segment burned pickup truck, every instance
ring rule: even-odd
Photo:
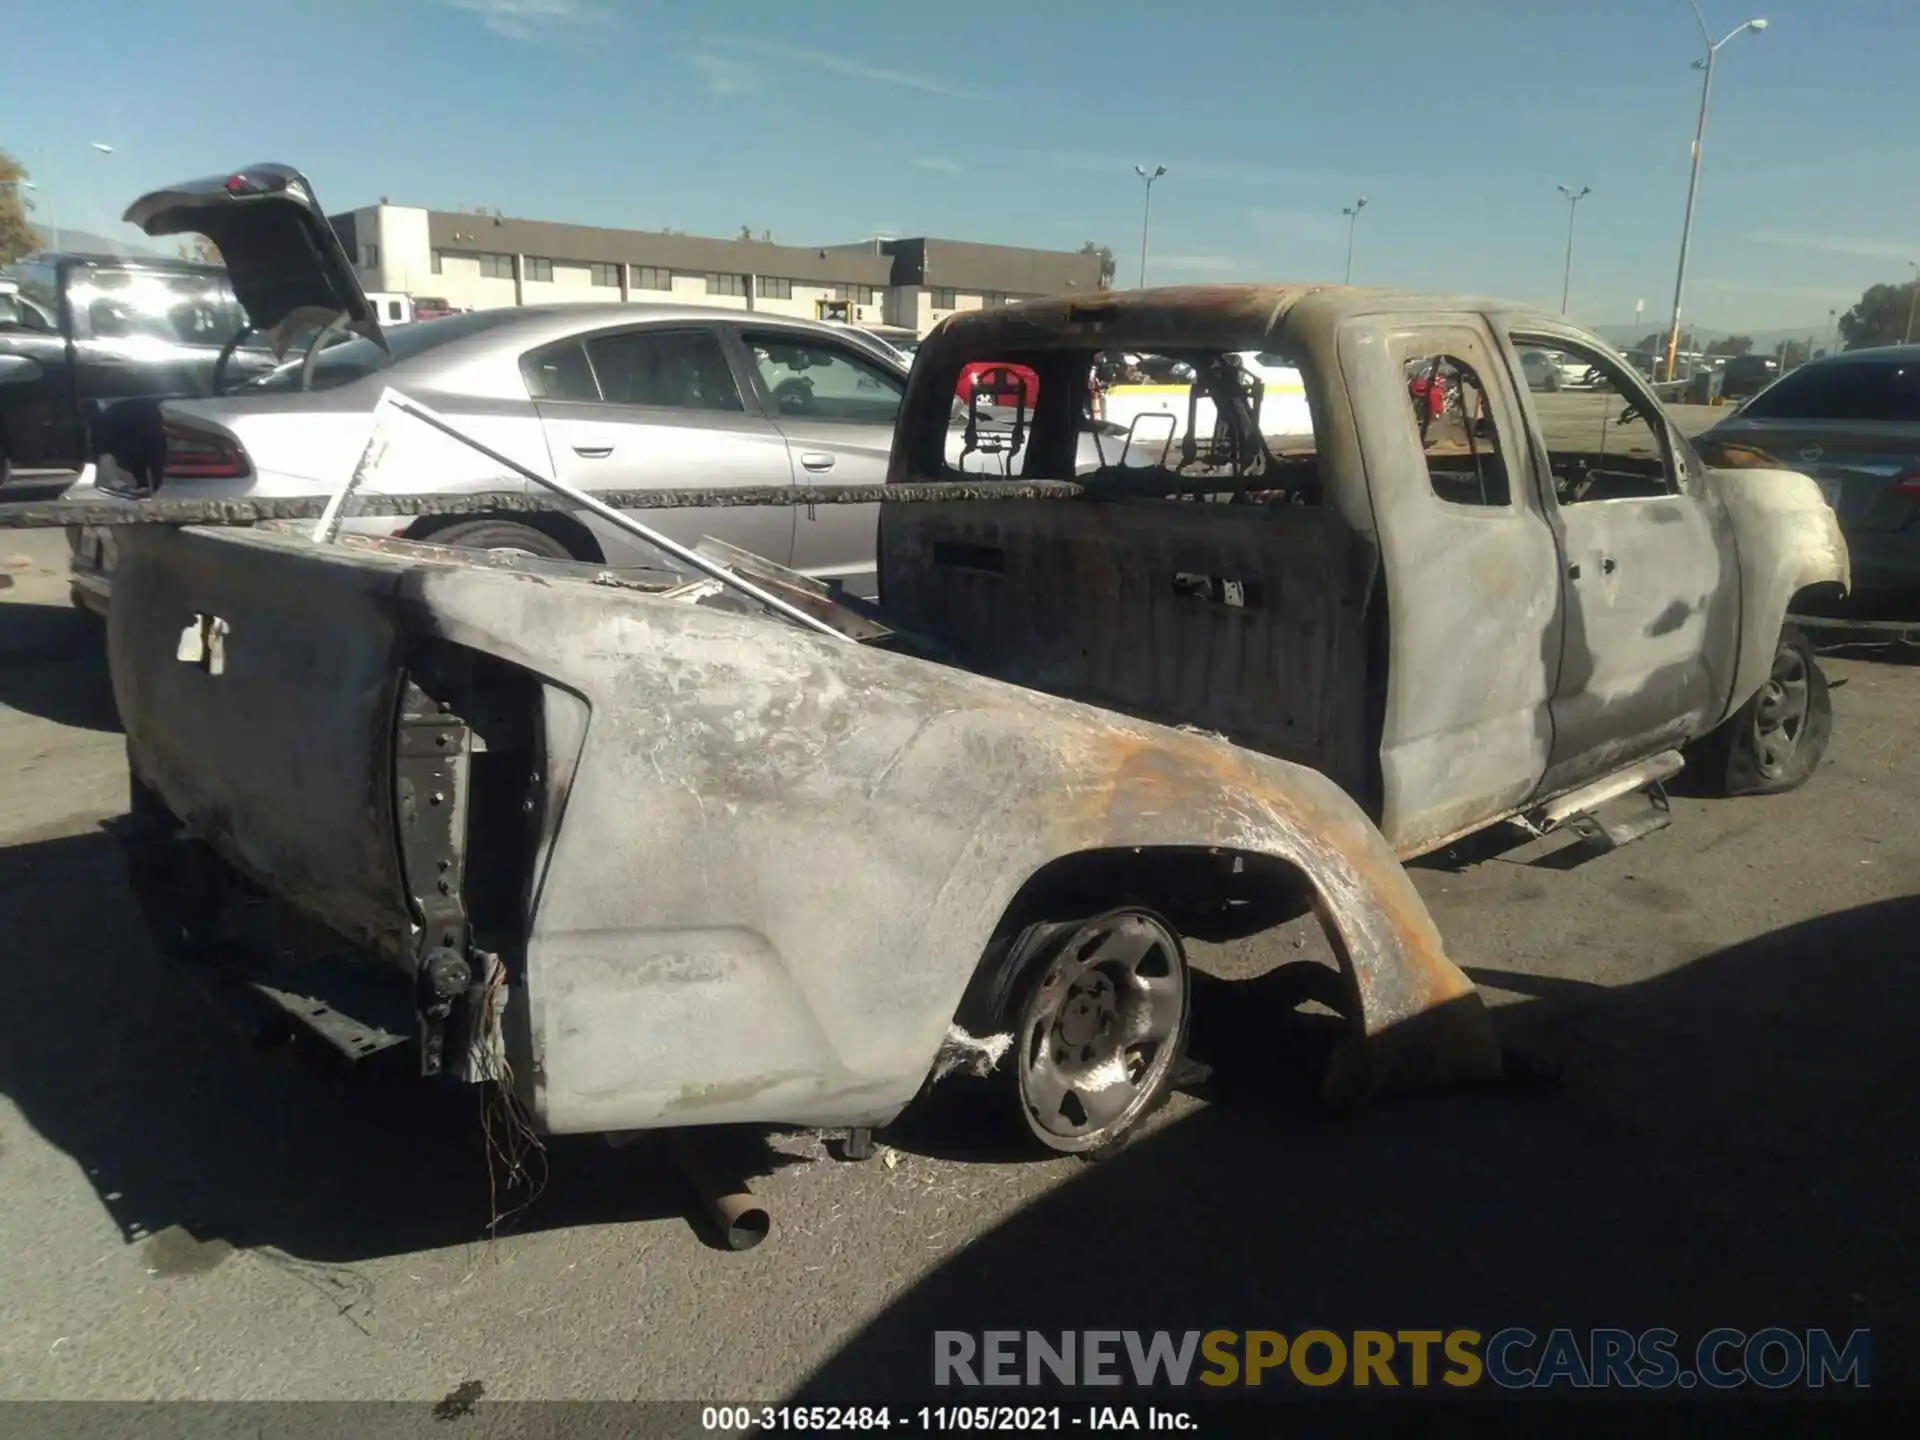
[[[1009,1119],[1055,1150],[1096,1150],[1121,1138],[1172,1084],[1190,1018],[1185,937],[1231,939],[1312,912],[1328,934],[1348,1036],[1328,1079],[1340,1095],[1491,1072],[1500,1063],[1485,1009],[1436,931],[1399,861],[1506,819],[1543,829],[1585,822],[1697,760],[1723,791],[1783,790],[1807,778],[1830,727],[1823,680],[1784,617],[1798,594],[1848,583],[1845,548],[1813,482],[1786,472],[1709,472],[1620,359],[1563,321],[1492,303],[1310,287],[1171,290],[1023,305],[949,320],[921,351],[883,493],[796,491],[794,503],[881,502],[877,607],[725,549],[672,554],[713,578],[664,590],[586,566],[362,537],[327,544],[342,512],[384,505],[375,463],[310,534],[181,522],[272,517],[242,504],[52,515],[44,523],[124,524],[109,647],[134,782],[135,881],[169,949],[270,991],[350,1053],[417,1044],[423,1069],[501,1084],[553,1133],[749,1122],[864,1127],[887,1122],[953,1063],[997,1064]],[[1186,425],[1099,435],[1101,465],[1080,463],[1097,357],[1117,350],[1166,356],[1192,372]],[[1598,410],[1550,409],[1520,379],[1518,346],[1582,354],[1613,381]],[[953,409],[957,377],[982,363],[1017,373],[1014,405]],[[654,536],[638,517],[525,471],[553,500]],[[1265,406],[1262,373],[1297,370],[1308,405]],[[357,1010],[346,977],[402,1008],[391,1023]],[[612,505],[713,504],[693,488]],[[398,424],[448,422],[397,396]]]

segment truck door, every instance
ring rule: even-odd
[[[1548,706],[1560,654],[1556,551],[1550,524],[1527,476],[1524,417],[1484,320],[1465,314],[1412,321],[1366,321],[1348,328],[1340,339],[1342,366],[1362,419],[1359,434],[1382,559],[1388,614],[1384,656],[1376,651],[1374,685],[1385,682],[1380,748],[1383,832],[1402,855],[1421,853],[1519,807],[1537,788],[1548,762],[1552,734]]]
[[[1737,561],[1729,522],[1641,379],[1584,338],[1543,328],[1510,333],[1515,350],[1546,350],[1562,372],[1587,376],[1583,386],[1528,394],[1530,440],[1540,497],[1555,531],[1559,564],[1557,591],[1563,616],[1561,661],[1552,700],[1553,744],[1541,796],[1559,793],[1689,739],[1716,719],[1729,695],[1738,624]]]

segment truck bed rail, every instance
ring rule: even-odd
[[[975,482],[921,482],[869,485],[698,487],[594,492],[594,499],[619,510],[912,503],[1080,499],[1094,492],[1077,482],[987,480]],[[331,499],[323,494],[308,497],[191,499],[59,500],[0,504],[0,529],[116,526],[142,524],[195,525],[243,525],[269,521],[319,520]],[[388,494],[358,491],[348,503],[347,514],[404,517],[574,510],[575,503],[557,495],[500,491],[453,494]]]

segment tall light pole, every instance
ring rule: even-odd
[[[1714,60],[1719,50],[1739,35],[1749,32],[1758,33],[1767,29],[1768,21],[1762,17],[1748,20],[1717,42],[1713,42],[1696,0],[1690,0],[1703,37],[1708,42],[1707,55],[1693,64],[1704,73],[1699,113],[1692,153],[1691,173],[1677,273],[1668,348],[1666,378],[1674,379],[1681,325],[1684,285],[1711,88]]]
[[[1568,310],[1571,270],[1573,259],[1575,218],[1579,201],[1591,192],[1591,186],[1583,186],[1576,190],[1562,183],[1557,189],[1568,199],[1570,205],[1561,312],[1564,316]]]
[[[1143,165],[1135,164],[1135,172],[1145,181],[1145,200],[1143,214],[1139,286],[1145,288],[1152,183],[1167,172],[1165,165],[1157,165],[1150,173]]]
[[[1352,206],[1343,207],[1342,214],[1349,218],[1349,231],[1346,255],[1346,265],[1343,283],[1350,284],[1351,279],[1355,229],[1360,212],[1368,203],[1366,197],[1359,197]]]
[[[1915,278],[1910,294],[1909,310],[1903,343],[1911,343],[1914,330],[1916,303],[1920,303],[1920,261],[1908,261],[1909,265],[1915,270]]]

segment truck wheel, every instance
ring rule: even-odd
[[[1820,763],[1831,734],[1832,710],[1827,681],[1805,636],[1796,627],[1783,627],[1768,680],[1730,719],[1702,741],[1692,761],[1717,793],[1728,796],[1775,794],[1792,790],[1805,783]]]
[[[451,525],[422,536],[423,542],[447,546],[527,555],[564,561],[576,558],[560,540],[534,527],[513,521],[484,519]]]
[[[1131,906],[1077,921],[1028,925],[989,957],[973,1004],[962,1004],[961,1025],[975,1036],[1011,1035],[1011,1047],[996,1070],[1001,1105],[1017,1112],[1028,1136],[1049,1150],[1092,1157],[1111,1152],[1168,1097],[1187,1041],[1190,1017],[1189,971],[1180,939],[1164,918]]]

